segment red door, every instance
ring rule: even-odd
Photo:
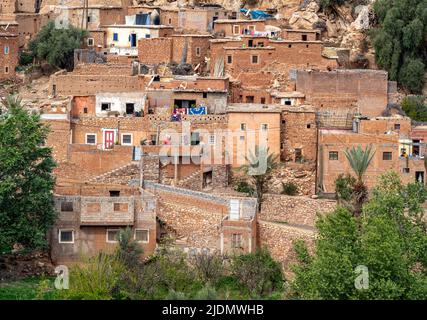
[[[115,133],[114,130],[108,130],[104,131],[104,147],[105,149],[109,149],[113,148],[114,144],[114,137]]]

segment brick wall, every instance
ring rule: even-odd
[[[152,64],[167,63],[171,62],[173,46],[173,42],[172,38],[151,38],[147,39],[140,39],[138,43],[138,58],[141,63],[146,64]]]
[[[0,81],[6,79],[15,77],[16,73],[15,74],[15,69],[18,64],[18,40],[17,36],[9,31],[5,34],[3,34],[4,30],[2,28],[5,26],[0,25]],[[8,54],[5,54],[6,46],[9,50]]]
[[[379,116],[385,108],[387,104],[387,72],[374,70],[337,70],[329,72],[307,71],[298,71],[296,85],[296,90],[305,94],[306,98],[306,102],[311,104],[320,109],[353,109],[352,104],[355,100],[355,104],[363,115],[372,116]]]

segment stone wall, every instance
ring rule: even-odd
[[[258,216],[259,220],[274,222],[286,223],[286,224],[303,226],[314,227],[317,213],[327,213],[333,210],[336,206],[336,201],[324,199],[314,199],[304,196],[294,196],[280,195],[266,194],[263,201],[261,211]]]

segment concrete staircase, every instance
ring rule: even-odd
[[[178,181],[177,186],[189,189],[196,190],[200,190],[201,188],[201,170],[197,170],[188,176],[183,179]]]

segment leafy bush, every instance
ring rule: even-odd
[[[427,120],[427,106],[424,101],[426,97],[422,96],[407,96],[402,100],[401,105],[403,110],[406,114],[408,116],[413,120],[422,122],[426,122]]]
[[[425,62],[427,59],[427,47],[425,44],[425,35],[427,32],[426,5],[425,0],[415,0],[411,1],[401,0],[378,0],[374,2],[374,10],[378,19],[379,24],[378,28],[371,31],[375,52],[376,61],[379,66],[388,71],[390,80],[398,81],[404,87],[408,90],[414,93],[420,93],[424,82]]]
[[[51,21],[43,27],[34,39],[29,44],[29,48],[34,56],[41,60],[45,60],[52,65],[70,70],[73,68],[74,56],[74,50],[80,48],[84,37],[87,36],[87,31],[72,27],[61,29],[56,28],[55,23]]]
[[[19,55],[19,65],[22,66],[26,66],[32,64],[34,59],[34,55],[32,52],[22,51],[21,51]]]
[[[337,199],[337,200],[341,200],[350,201],[356,184],[356,178],[355,178],[351,175],[347,173],[347,174],[339,174],[335,181],[335,191]]]
[[[264,249],[260,249],[254,253],[238,255],[233,257],[231,265],[231,272],[243,288],[247,289],[252,296],[258,297],[263,295],[270,294],[274,291],[283,288],[284,280],[280,264],[273,259],[268,251]]]
[[[236,185],[235,188],[236,191],[238,192],[245,193],[248,195],[253,195],[255,191],[253,187],[248,184],[249,183],[243,180],[239,180]]]
[[[285,182],[287,183],[282,182],[282,192],[280,193],[287,195],[293,196],[298,194],[298,187],[295,183],[291,182]]]

